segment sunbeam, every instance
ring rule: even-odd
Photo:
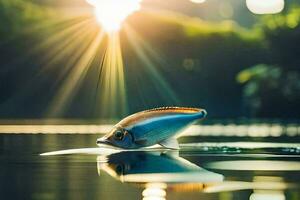
[[[101,43],[103,40],[104,34],[105,33],[101,32],[96,34],[96,36],[90,35],[90,41],[85,43],[87,44],[87,47],[84,46],[82,49],[77,51],[77,55],[73,57],[75,62],[77,60],[76,64],[73,67],[70,73],[67,77],[62,86],[58,92],[50,108],[50,114],[56,115],[63,112],[63,108],[65,109],[70,100],[76,93],[85,77],[88,70],[90,66]],[[74,63],[70,59],[69,64]]]
[[[42,87],[38,86],[34,87],[36,80],[43,79],[44,83],[48,84],[50,79],[46,77],[55,77],[51,82],[51,88],[49,88],[49,95],[51,98],[48,108],[44,116],[57,118],[66,117],[70,108],[75,108],[81,104],[86,107],[85,116],[109,119],[117,119],[128,114],[129,107],[127,100],[126,77],[122,53],[120,28],[125,28],[122,37],[126,36],[131,45],[125,48],[134,50],[136,56],[142,63],[141,70],[145,71],[151,83],[151,87],[157,92],[166,105],[177,105],[180,103],[176,95],[160,73],[158,68],[164,64],[164,59],[134,30],[122,22],[130,15],[139,9],[141,0],[136,0],[135,3],[126,5],[124,12],[118,18],[109,18],[101,15],[100,19],[97,13],[92,14],[90,11],[85,13],[79,12],[77,16],[71,11],[67,10],[65,15],[55,20],[47,21],[43,24],[33,27],[32,32],[36,32],[41,35],[35,39],[31,49],[30,48],[22,61],[32,59],[38,56],[37,61],[39,68],[32,80],[24,84],[23,89],[19,94],[25,96],[32,96],[34,92],[31,88],[39,91]],[[109,2],[105,0],[108,4],[101,8],[103,10],[105,6],[110,5],[109,9],[122,9],[117,1]],[[75,105],[74,102],[78,96],[84,96],[84,102]],[[136,93],[144,95],[142,89],[138,88]],[[100,5],[95,2],[95,13]],[[110,24],[111,27],[106,26],[105,23]],[[146,102],[143,106],[150,106]],[[27,34],[31,33],[28,28]]]
[[[70,53],[74,48],[75,44],[78,44],[79,41],[84,42],[85,37],[88,33],[89,34],[86,30],[91,27],[91,21],[89,20],[85,20],[65,29],[49,38],[44,42],[43,42],[35,48],[34,47],[33,51],[38,52],[43,51],[47,51],[47,55],[46,53],[41,59],[45,62],[41,63],[44,67],[41,71],[42,72],[50,68],[57,62],[61,60],[66,57],[66,55]]]
[[[150,58],[147,53],[149,51],[151,56],[152,54],[153,59],[162,62],[162,60],[145,42],[138,34],[137,32],[132,29],[129,25],[125,25],[125,31],[129,41],[133,49],[140,60],[141,60],[150,76],[152,82],[156,89],[167,104],[172,105],[177,105],[180,103],[179,99],[169,85],[164,79],[156,68],[156,67],[154,63]]]
[[[102,117],[109,117],[111,118],[120,116],[124,116],[127,112],[127,103],[125,81],[123,61],[120,42],[120,37],[118,32],[111,32],[108,36],[108,44],[106,53],[103,64],[101,67],[99,88],[100,110],[99,112]]]

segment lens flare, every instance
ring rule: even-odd
[[[246,0],[246,4],[248,8],[252,13],[257,14],[273,14],[280,13],[284,8],[284,4],[285,4],[284,0]]]
[[[200,4],[205,2],[207,0],[189,0],[193,3]]]
[[[94,6],[95,15],[98,21],[102,26],[105,30],[106,32],[110,32],[117,31],[120,29],[123,22],[129,15],[140,9],[140,4],[141,0],[87,0],[87,2]]]

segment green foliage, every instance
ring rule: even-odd
[[[0,34],[2,41],[4,37],[11,37],[14,35],[19,35],[26,31],[30,30],[32,27],[29,26],[35,26],[40,23],[47,18],[48,18],[54,13],[50,9],[39,5],[37,5],[28,0],[24,1],[25,0],[0,0],[0,23],[1,25],[0,30]]]
[[[282,70],[280,68],[276,67],[269,66],[264,64],[260,64],[255,66],[244,70],[237,74],[237,81],[240,83],[247,83],[247,82],[255,80],[256,81],[260,81],[268,79],[269,80],[274,80],[278,79],[281,75],[282,74]],[[276,85],[272,84],[270,85],[274,85],[276,88]]]
[[[277,14],[276,16],[272,15],[267,15],[262,18],[262,26],[265,27],[265,30],[270,31],[274,31],[282,29],[287,29],[285,28],[293,29],[297,28],[300,24],[300,7],[296,5],[294,5],[290,7],[286,13]]]
[[[263,18],[260,26],[263,31],[264,37],[269,47],[270,56],[272,59],[272,63],[278,65],[287,70],[291,69],[292,70],[299,70],[300,62],[300,27],[300,5],[293,5],[284,13],[273,16],[274,15],[267,16]]]
[[[244,91],[244,94],[246,98],[254,98],[255,100],[254,107],[259,105],[261,104],[259,100],[259,99],[263,93],[270,91],[276,90],[280,87],[280,83],[282,78],[282,70],[278,67],[271,66],[262,64],[260,64],[244,70],[239,73],[238,72],[237,78],[238,82],[246,84]]]
[[[244,85],[243,96],[244,94],[244,104],[247,108],[249,113],[253,116],[264,117],[298,117],[299,113],[295,112],[299,106],[300,98],[300,44],[300,6],[294,6],[285,13],[277,15],[271,15],[263,17],[259,27],[262,31],[264,40],[266,41],[270,59],[266,59],[265,63],[269,63],[273,65],[262,64],[251,67],[240,72],[237,76],[237,82]]]
[[[260,64],[244,70],[240,72],[237,76],[238,82],[245,84],[243,93],[245,106],[247,106],[248,111],[252,116],[265,117],[296,117],[298,113],[297,113],[296,109],[298,106],[300,99],[300,73],[293,71],[283,71],[281,67]]]

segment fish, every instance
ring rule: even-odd
[[[109,133],[102,137],[97,139],[97,143],[99,146],[104,145],[108,145],[114,147],[125,149],[137,149],[141,148],[148,147],[158,144],[163,147],[171,149],[179,149],[179,145],[176,138],[177,134],[189,126],[197,121],[206,117],[207,113],[205,109],[197,108],[175,107],[162,107],[143,111],[136,113],[125,118],[115,125],[113,129]]]

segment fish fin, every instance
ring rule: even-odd
[[[176,151],[172,150],[174,151],[166,151],[161,153],[161,155],[165,155],[164,156],[173,158],[177,159],[179,156],[179,152],[176,148]]]
[[[160,145],[167,148],[172,149],[179,149],[179,145],[177,139],[175,138],[169,138],[167,139],[166,139],[162,141],[159,142]]]
[[[134,141],[135,143],[141,145],[145,145],[147,143],[147,139],[142,138],[144,139],[139,139]]]

